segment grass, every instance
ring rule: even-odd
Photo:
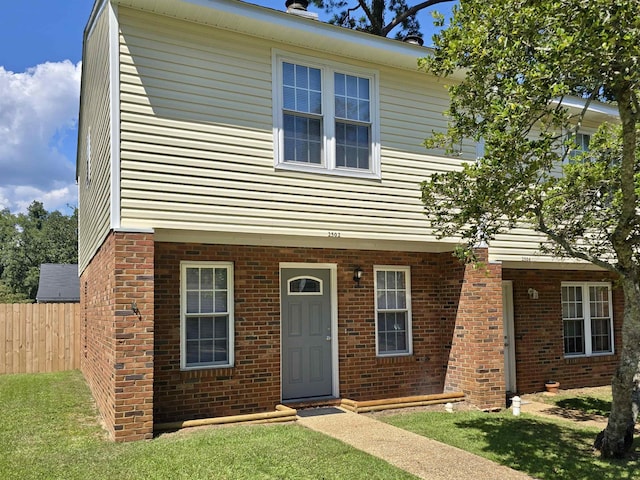
[[[586,415],[595,415],[608,417],[611,409],[612,398],[611,387],[603,387],[561,391],[556,395],[546,395],[542,394],[530,395],[531,398],[541,402],[557,406],[564,409],[577,410]]]
[[[194,432],[160,436],[154,440],[120,444],[108,441],[98,423],[95,409],[87,387],[79,371],[50,374],[0,376],[0,476],[3,480],[16,479],[178,479],[379,479],[416,479],[410,475],[378,459],[335,440],[294,424],[244,426],[204,429]]]
[[[524,414],[515,418],[509,410],[498,413],[487,413],[476,411],[462,411],[451,414],[432,411],[382,417],[384,421],[399,427],[479,455],[495,462],[524,472],[536,478],[557,480],[602,479],[637,479],[640,462],[637,457],[628,460],[608,461],[595,456],[591,447],[599,429],[581,428],[570,422],[549,420]]]

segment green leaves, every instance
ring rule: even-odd
[[[639,220],[635,207],[640,189],[637,154],[640,77],[640,22],[635,1],[501,0],[487,3],[474,0],[461,0],[450,26],[435,37],[435,54],[420,61],[420,67],[438,76],[448,76],[456,72],[464,72],[464,80],[449,87],[448,130],[433,133],[424,143],[429,148],[441,147],[449,150],[466,139],[484,140],[485,156],[456,174],[437,175],[422,184],[426,215],[440,236],[460,235],[471,247],[481,234],[487,241],[521,221],[548,235],[553,242],[546,248],[556,255],[579,257],[616,270],[620,258],[633,258],[638,269],[640,242]],[[587,107],[607,103],[623,112],[623,127],[604,125],[594,137],[588,154],[567,161],[565,144],[568,134],[582,131],[584,122],[602,121],[602,116],[590,118]]]
[[[380,36],[386,37],[393,31],[397,29],[396,38],[401,39],[408,35],[414,35],[421,36],[419,22],[415,15],[420,11],[438,4],[451,2],[454,0],[429,0],[411,5],[405,0],[355,0],[351,2],[344,0],[311,0],[314,4],[329,13],[333,13],[330,23],[352,29],[356,29]],[[444,18],[436,12],[434,16],[436,26],[442,26]]]
[[[45,263],[77,263],[78,248],[77,241],[77,208],[71,216],[66,216],[57,211],[47,213],[42,203],[34,201],[29,207],[26,214],[13,215],[7,210],[0,211],[0,297],[12,302],[27,299],[35,300],[39,280],[40,264]]]

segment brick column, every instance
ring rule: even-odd
[[[502,277],[501,264],[488,264],[488,249],[484,248],[475,250],[481,265],[466,265],[464,270],[452,337],[444,387],[445,391],[463,391],[470,402],[482,409],[504,408],[505,404],[504,350],[502,302]]]
[[[83,352],[81,367],[111,438],[117,441],[127,441],[151,438],[153,433],[153,370],[154,346],[154,243],[152,234],[111,232],[83,272],[81,278],[81,292]],[[139,314],[132,312],[132,302],[136,302]]]
[[[115,441],[129,441],[152,438],[153,430],[153,371],[154,349],[154,246],[153,233],[129,233],[115,232],[115,276],[114,301],[115,305],[114,328],[115,355],[113,367],[113,374],[115,391],[114,428]]]

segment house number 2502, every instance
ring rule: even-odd
[[[340,232],[335,232],[329,231],[328,233],[328,237],[331,238],[340,238]]]

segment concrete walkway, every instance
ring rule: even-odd
[[[383,460],[422,479],[437,480],[457,480],[462,479],[485,480],[523,480],[532,478],[525,474],[497,464],[478,456],[381,422],[366,415],[354,413],[334,407],[299,411],[298,424],[335,438]]]

